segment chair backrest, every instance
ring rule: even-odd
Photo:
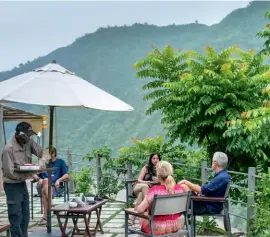
[[[152,203],[151,214],[152,216],[163,215],[167,215],[178,214],[183,213],[187,211],[189,207],[190,197],[191,193],[189,192],[184,192],[186,193],[177,194],[159,195],[155,195]]]
[[[224,198],[227,198],[229,196],[230,186],[231,181],[229,181],[227,185],[227,187],[225,193]]]

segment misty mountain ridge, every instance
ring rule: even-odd
[[[251,2],[248,7],[235,10],[223,19],[220,23],[209,26],[198,23],[179,25],[159,26],[144,24],[135,24],[131,26],[100,28],[95,32],[87,34],[75,40],[72,44],[57,49],[45,56],[39,58],[8,71],[0,72],[0,80],[4,80],[45,65],[55,60],[62,66],[74,72],[79,76],[133,106],[136,110],[132,112],[109,112],[81,109],[73,109],[57,108],[58,148],[62,150],[69,147],[76,152],[81,153],[89,152],[93,148],[106,144],[112,148],[115,154],[120,148],[131,144],[131,136],[140,139],[166,134],[160,121],[160,113],[156,113],[150,116],[145,116],[145,111],[148,107],[150,102],[146,102],[142,99],[145,93],[141,88],[146,82],[136,78],[136,71],[131,67],[136,61],[146,56],[153,46],[161,48],[169,44],[176,48],[191,49],[203,52],[206,45],[214,46],[218,51],[233,45],[238,44],[243,50],[253,49],[257,51],[262,48],[263,42],[256,37],[256,33],[264,27],[267,22],[263,15],[270,7],[270,2]],[[17,107],[44,114],[48,110],[40,106],[16,104]],[[7,131],[9,138],[14,129],[14,124],[6,123]]]

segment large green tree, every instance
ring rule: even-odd
[[[233,137],[239,141],[232,144],[231,149],[238,146],[242,146],[244,142],[248,148],[249,146],[250,153],[257,161],[257,172],[260,172],[261,179],[256,179],[256,190],[255,194],[256,204],[256,217],[252,219],[250,231],[246,236],[259,236],[263,237],[270,236],[270,220],[269,216],[270,204],[269,200],[270,194],[269,182],[270,180],[270,168],[269,170],[270,160],[269,158],[270,154],[269,150],[270,144],[269,134],[270,132],[270,83],[262,90],[262,94],[266,95],[264,102],[256,108],[243,112],[240,119],[234,120],[228,123],[229,127],[223,136],[228,137]],[[257,35],[265,40],[264,47],[259,53],[258,58],[263,55],[270,56],[270,24],[267,24],[265,28],[257,34]],[[270,20],[270,10],[264,15]],[[240,139],[243,137],[247,137],[244,141]],[[269,71],[266,77],[269,77]]]
[[[213,47],[207,46],[204,55],[194,51],[183,52],[181,51],[175,51],[171,46],[167,46],[162,52],[156,49],[145,58],[137,62],[133,67],[138,70],[137,75],[140,78],[145,78],[151,81],[144,85],[143,89],[149,90],[149,94],[143,99],[150,100],[154,100],[147,112],[148,115],[156,111],[162,111],[163,116],[162,121],[165,125],[168,131],[168,135],[172,141],[179,141],[183,143],[198,144],[207,148],[210,154],[216,151],[223,151],[228,153],[230,157],[230,166],[238,169],[242,169],[242,164],[245,163],[244,167],[254,165],[255,161],[249,153],[249,148],[244,143],[236,147],[232,147],[235,137],[222,136],[227,129],[227,121],[235,120],[241,117],[242,112],[258,107],[263,102],[264,96],[261,92],[270,80],[269,71],[269,66],[264,63],[264,55],[257,56],[254,51],[245,52],[237,46],[230,47],[218,53]],[[240,138],[245,141],[245,135]]]
[[[264,88],[263,88],[261,93],[264,95],[264,101],[256,107],[252,109],[242,113],[241,118],[233,120],[228,123],[229,127],[223,136],[228,137],[234,137],[235,142],[231,144],[230,149],[233,150],[239,146],[243,146],[243,142],[247,148],[249,146],[249,151],[252,156],[257,160],[257,165],[262,171],[266,171],[267,167],[269,167],[270,162],[269,158],[270,154],[270,141],[269,137],[270,129],[270,83]],[[270,24],[267,24],[265,28],[256,35],[265,40],[264,47],[258,54],[258,57],[269,57],[270,53]],[[265,15],[266,18],[270,19],[270,10]],[[266,77],[269,77],[270,72],[267,72]],[[244,140],[241,138],[243,137],[247,138]]]

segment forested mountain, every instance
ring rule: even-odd
[[[144,24],[136,24],[129,26],[100,28],[95,32],[79,38],[69,46],[60,48],[44,56],[8,71],[0,72],[1,81],[44,65],[55,59],[60,64],[88,81],[130,104],[135,108],[135,112],[106,112],[90,110],[72,109],[57,109],[58,143],[58,147],[62,149],[69,147],[79,153],[89,152],[92,148],[105,144],[109,145],[116,152],[122,147],[130,143],[130,137],[143,138],[164,134],[160,120],[160,114],[154,114],[148,117],[144,113],[148,105],[143,99],[144,92],[140,89],[145,82],[136,78],[136,71],[131,67],[135,62],[145,56],[150,51],[152,46],[160,48],[170,44],[176,48],[191,49],[202,51],[206,45],[214,46],[219,50],[237,44],[242,48],[259,50],[262,46],[262,41],[257,38],[255,34],[267,24],[263,14],[270,8],[270,2],[252,2],[248,7],[233,11],[219,23],[211,26],[195,23],[184,25],[171,25],[163,27]],[[47,112],[43,108],[29,105],[15,105],[22,108],[41,113]],[[10,135],[12,125],[8,124],[6,129]]]

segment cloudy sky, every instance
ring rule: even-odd
[[[138,1],[101,1],[97,2],[91,1],[53,1],[30,1],[26,2],[22,1],[0,1],[0,71],[10,69],[22,62],[25,62],[39,56],[45,55],[57,48],[71,43],[78,37],[94,31],[100,26],[115,25],[130,25],[136,22],[142,23],[146,22],[150,24],[162,25],[191,23],[197,20],[201,23],[209,25],[217,23],[221,20],[229,13],[235,9],[244,7],[249,3],[246,1],[176,1],[172,2],[166,1],[150,1],[146,2]]]

